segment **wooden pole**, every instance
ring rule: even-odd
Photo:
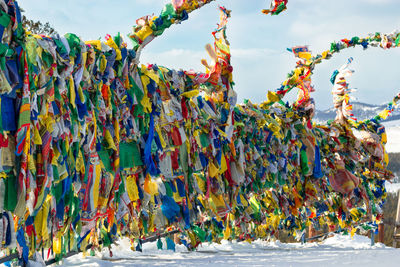
[[[379,224],[378,227],[378,242],[380,243],[384,243],[384,224],[383,222]]]
[[[400,223],[400,190],[397,192],[398,198],[397,212],[396,215],[396,223]]]
[[[311,238],[315,236],[316,235],[316,231],[312,223],[309,225],[309,230],[308,237]]]
[[[398,201],[396,217],[394,230],[393,237],[393,247],[397,248],[397,236],[398,238],[397,229],[400,222],[400,191],[399,189],[397,193],[398,197]]]
[[[274,231],[274,236],[276,240],[279,240],[279,231],[277,230]]]
[[[371,246],[374,246],[375,244],[375,231],[374,230],[370,230],[371,236]]]

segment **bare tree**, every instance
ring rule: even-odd
[[[39,21],[36,21],[29,19],[24,15],[23,14],[22,19],[23,27],[34,34],[42,34],[50,36],[53,35],[57,34],[57,31],[51,26],[49,22],[43,23]],[[26,11],[21,8],[21,12],[23,13]]]

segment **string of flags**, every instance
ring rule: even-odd
[[[318,228],[329,224],[351,229],[354,224],[372,216],[374,223],[382,218],[382,205],[386,195],[384,182],[393,176],[386,168],[388,160],[384,147],[386,136],[380,123],[396,106],[399,96],[376,118],[365,122],[349,121],[352,117],[345,78],[349,75],[347,67],[340,69],[334,78],[334,103],[338,110],[338,118],[323,126],[312,122],[314,107],[312,97],[311,74],[315,65],[347,47],[377,45],[387,48],[399,46],[400,35],[376,35],[361,39],[356,37],[332,44],[331,49],[314,57],[306,46],[291,49],[299,59],[298,65],[278,91],[268,93],[268,101],[259,105],[247,101],[238,105],[233,83],[230,46],[225,32],[231,12],[220,6],[221,20],[213,34],[214,44],[205,46],[212,62],[201,60],[206,69],[204,73],[170,69],[153,64],[139,65],[140,50],[173,24],[186,20],[191,12],[211,2],[211,0],[174,0],[166,5],[159,16],[147,16],[139,19],[130,36],[134,48],[128,49],[121,36],[107,36],[105,43],[98,40],[85,42],[73,34],[51,36],[35,35],[24,30],[17,1],[1,0],[0,32],[2,39],[0,46],[0,160],[0,237],[2,250],[18,250],[21,260],[26,261],[38,251],[45,248],[59,260],[66,255],[67,249],[85,249],[88,245],[109,247],[116,237],[129,236],[133,242],[132,249],[141,250],[141,239],[153,233],[158,234],[175,230],[181,231],[178,239],[166,238],[167,248],[174,251],[175,243],[180,242],[192,250],[203,242],[218,242],[222,239],[252,240],[267,237],[283,229],[299,239],[309,223]],[[298,100],[292,105],[281,101],[286,92],[296,87],[300,89]],[[271,14],[278,14],[286,8],[287,1],[275,1]],[[156,244],[162,249],[162,241]]]
[[[262,13],[267,14],[275,15],[279,15],[279,14],[287,9],[288,0],[272,0],[271,2],[270,9],[266,9],[262,10]]]

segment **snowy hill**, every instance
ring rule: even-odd
[[[358,102],[352,102],[354,115],[357,119],[362,120],[372,118],[375,116],[386,107],[386,104],[379,105],[375,105]],[[318,122],[326,122],[327,120],[331,120],[335,118],[336,114],[336,110],[332,107],[325,110],[316,110],[314,119]],[[400,120],[400,110],[398,109],[393,111],[393,114],[387,119],[388,123],[390,121]]]

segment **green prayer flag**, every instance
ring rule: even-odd
[[[121,143],[120,146],[120,166],[122,169],[127,168],[131,168],[140,166],[144,165],[143,164],[138,146],[135,142],[130,142],[132,143]]]
[[[12,212],[14,211],[17,204],[17,185],[16,187],[17,180],[14,174],[10,172],[5,180],[5,192],[4,205],[4,209]]]

